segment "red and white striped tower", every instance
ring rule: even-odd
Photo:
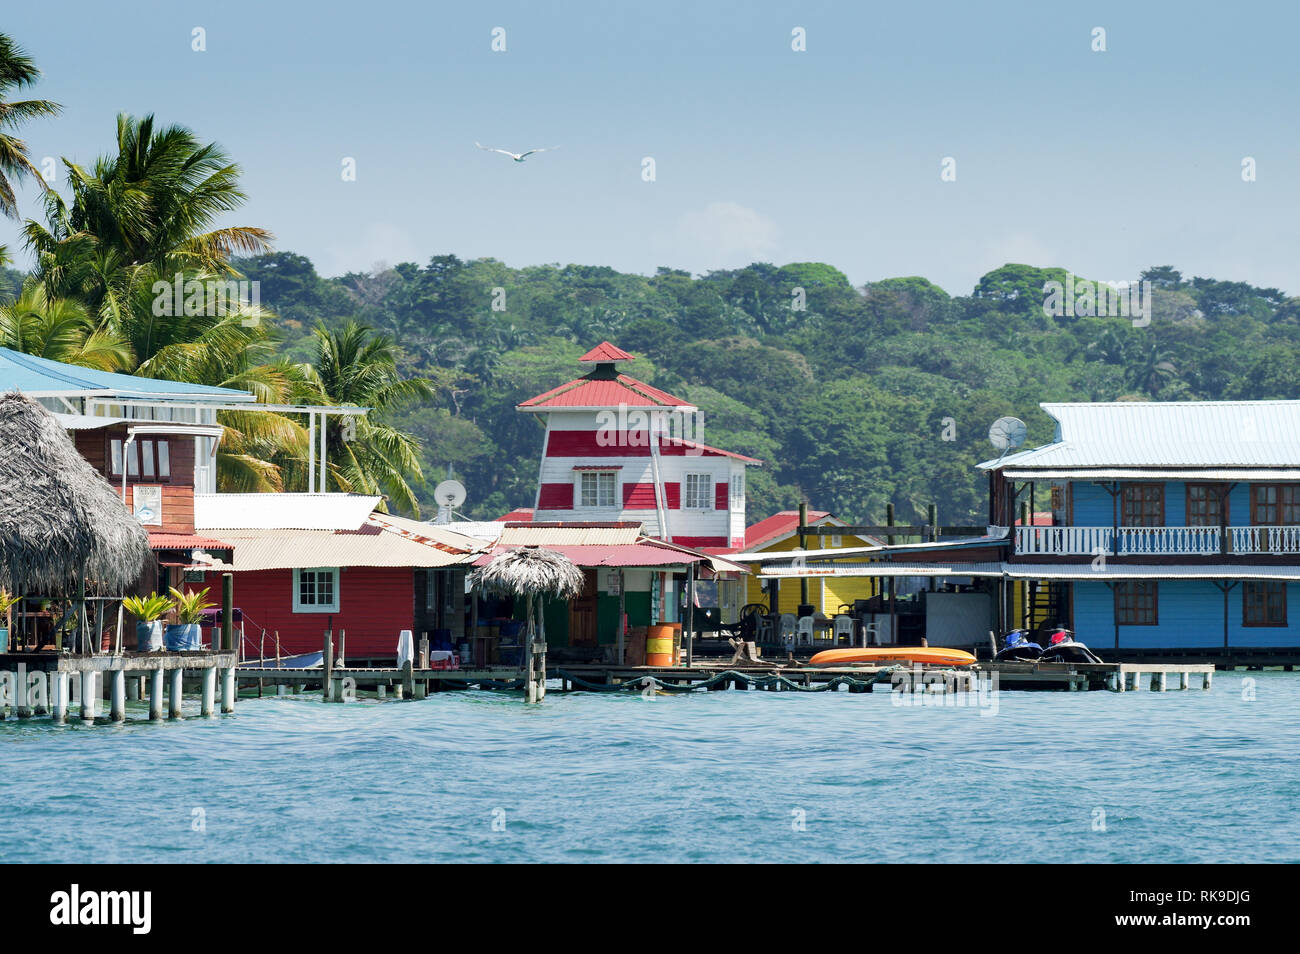
[[[727,548],[743,546],[745,527],[745,467],[761,463],[753,458],[712,447],[702,442],[702,416],[698,407],[621,372],[617,365],[635,358],[605,341],[578,360],[594,367],[586,374],[518,405],[518,411],[545,415],[546,430],[534,521],[639,521],[650,536],[693,547]]]

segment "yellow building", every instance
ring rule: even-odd
[[[869,577],[833,577],[808,580],[808,601],[824,616],[834,616],[842,606],[852,607],[854,600],[876,596],[876,579]],[[744,552],[782,553],[796,551],[801,546],[798,531],[800,518],[798,510],[786,510],[778,513],[749,527],[746,532]],[[869,537],[834,534],[807,538],[806,550],[877,546],[882,542]],[[801,601],[800,580],[783,580],[779,588],[779,607],[769,607],[769,611],[795,614]],[[757,575],[759,564],[751,564],[752,574],[737,586],[744,588],[745,597],[741,603],[768,603],[768,598]],[[827,527],[847,526],[845,522],[828,512],[808,510],[808,526]]]

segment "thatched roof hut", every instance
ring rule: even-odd
[[[472,585],[488,590],[515,596],[552,596],[560,598],[573,598],[582,594],[584,587],[584,574],[573,562],[561,554],[539,547],[529,546],[510,550],[495,557],[486,565],[475,571],[471,576]]]
[[[110,484],[82,456],[49,410],[18,392],[0,396],[0,587],[17,595],[74,596],[82,579],[98,590],[123,592],[139,579],[151,553],[147,532],[125,506]]]

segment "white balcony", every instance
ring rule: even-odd
[[[1073,526],[1069,527],[1016,527],[1016,553],[1026,555],[1084,555],[1117,554],[1123,556],[1198,555],[1220,555],[1220,529],[1216,527],[1120,527]],[[1228,528],[1231,554],[1300,554],[1300,526],[1247,526]]]

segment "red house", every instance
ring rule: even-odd
[[[222,572],[235,573],[235,604],[243,614],[244,656],[287,655],[320,651],[325,630],[346,633],[346,659],[393,659],[401,630],[428,635],[435,646],[442,640],[455,641],[464,635],[465,573],[476,556],[485,549],[485,543],[433,525],[375,512],[380,497],[340,493],[202,494],[195,496],[195,522],[201,533],[217,537],[234,547],[232,558],[214,560],[208,569],[187,573],[192,586],[209,586],[218,593]]]

